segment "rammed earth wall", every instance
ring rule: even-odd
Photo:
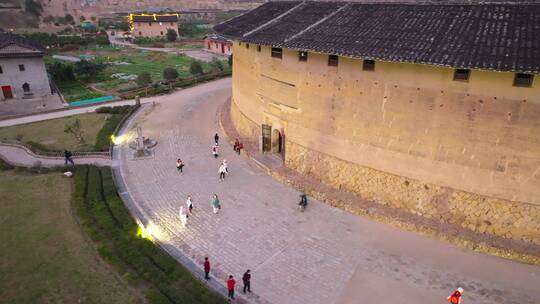
[[[452,222],[476,231],[540,243],[540,124],[540,82],[537,76],[531,88],[513,87],[513,73],[472,70],[469,82],[453,81],[454,68],[387,62],[375,62],[375,71],[362,71],[362,59],[341,57],[337,67],[327,66],[328,55],[309,53],[307,62],[299,62],[297,51],[284,49],[282,58],[273,58],[269,47],[262,46],[259,53],[257,46],[235,43],[231,117],[240,134],[257,144],[263,123],[285,135],[285,164],[294,170],[317,177],[329,185],[356,193],[368,199],[429,217]]]

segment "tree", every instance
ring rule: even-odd
[[[198,61],[194,61],[190,63],[190,68],[189,70],[192,75],[199,75],[203,73],[203,70],[201,65]]]
[[[84,15],[81,15],[79,19],[81,23],[82,22],[86,20],[86,19]]]
[[[70,23],[70,24],[74,23],[74,17],[72,15],[68,14],[66,14],[64,18],[64,19],[66,23]]]
[[[168,29],[166,34],[167,38],[167,41],[172,42],[176,41],[177,37],[178,36],[176,31],[172,29]]]
[[[72,66],[71,64],[64,64],[59,62],[55,62],[50,66],[49,66],[47,70],[55,81],[73,81],[75,78]]]
[[[70,121],[66,123],[64,130],[65,133],[71,134],[76,138],[80,145],[85,143],[84,133],[80,126],[80,122],[79,119],[75,119],[74,121]]]
[[[172,81],[178,78],[179,75],[176,69],[168,67],[163,70],[163,78],[169,81],[170,88],[172,89]]]
[[[92,62],[85,60],[81,60],[83,61],[76,62],[74,67],[74,71],[77,77],[78,78],[85,81],[91,80],[96,78],[95,77],[105,68],[105,65],[103,64]]]
[[[143,73],[139,74],[136,80],[136,82],[140,87],[144,87],[149,85],[152,81],[151,76],[149,72],[141,72]]]
[[[25,0],[25,6],[24,4],[25,10],[26,12],[36,17],[38,17],[42,15],[43,9],[42,5],[39,1],[33,0]]]

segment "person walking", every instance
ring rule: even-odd
[[[204,265],[205,279],[208,280],[210,279],[209,275],[210,269],[210,263],[208,257],[205,257],[204,260]]]
[[[72,164],[70,165],[74,165],[74,161],[72,159],[72,153],[70,151],[66,150],[64,150],[65,165],[69,164],[68,163],[68,162]]]
[[[228,164],[226,159],[225,158],[222,162],[223,167],[224,166],[226,174],[227,174],[229,173],[228,168]]]
[[[192,214],[193,204],[192,200],[191,195],[188,195],[188,197],[186,201],[186,204],[190,214]]]
[[[185,206],[180,206],[180,209],[179,214],[181,222],[184,228],[187,224],[187,220],[188,216],[184,207]]]
[[[212,204],[214,214],[217,214],[221,208],[219,199],[217,195],[218,194],[214,194],[214,196],[211,204]]]
[[[179,157],[176,162],[177,171],[179,172],[183,172],[183,169],[184,165],[181,159]]]
[[[462,295],[464,291],[463,288],[460,287],[452,293],[447,299],[449,303],[454,304],[461,304],[462,300]]]
[[[218,145],[219,145],[219,136],[217,132],[214,136],[215,144]]]
[[[214,157],[214,158],[218,158],[219,154],[218,153],[218,145],[216,144],[215,143],[212,147],[212,153]]]
[[[230,300],[231,299],[234,300],[234,290],[236,282],[231,274],[229,277],[227,281],[228,296]]]
[[[223,164],[221,164],[218,171],[219,175],[219,180],[224,182],[225,178],[227,171],[226,166]]]
[[[249,268],[244,274],[242,278],[243,282],[243,293],[246,293],[246,290],[251,293],[250,286],[250,282],[251,276]]]

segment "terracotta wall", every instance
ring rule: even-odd
[[[178,26],[176,22],[154,22],[150,23],[146,22],[133,22],[133,28],[132,33],[133,37],[166,37],[167,31],[169,29],[173,29],[178,33]]]
[[[221,54],[229,55],[232,54],[233,48],[233,47],[232,43],[222,42],[223,41],[218,41],[206,38],[205,40],[204,38],[204,48],[209,51],[214,53]],[[223,44],[223,49],[222,47]]]

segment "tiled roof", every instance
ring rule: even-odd
[[[178,18],[176,15],[170,16],[162,16],[156,15],[155,19],[154,20],[154,16],[133,16],[133,22],[178,22]]]
[[[10,33],[0,33],[0,57],[8,57],[31,56],[42,56],[46,51],[44,47],[39,43],[26,37]],[[13,46],[19,46],[19,48]]]
[[[272,2],[266,3],[252,11],[219,25],[214,28],[218,33],[239,41],[310,51],[379,60],[439,65],[452,67],[540,73],[540,3],[512,3],[507,1],[503,3],[492,2],[471,4],[455,3],[445,5],[429,3],[368,3],[292,1],[288,2]],[[271,14],[276,17],[264,19]]]
[[[269,2],[247,13],[241,15],[217,25],[214,28],[215,31],[225,36],[238,37],[268,22],[286,12],[299,4],[301,2],[289,1],[285,1],[281,2]]]
[[[220,35],[214,34],[210,34],[206,36],[202,39],[209,39],[213,41],[219,41],[223,42],[232,43],[232,40],[229,39]]]

